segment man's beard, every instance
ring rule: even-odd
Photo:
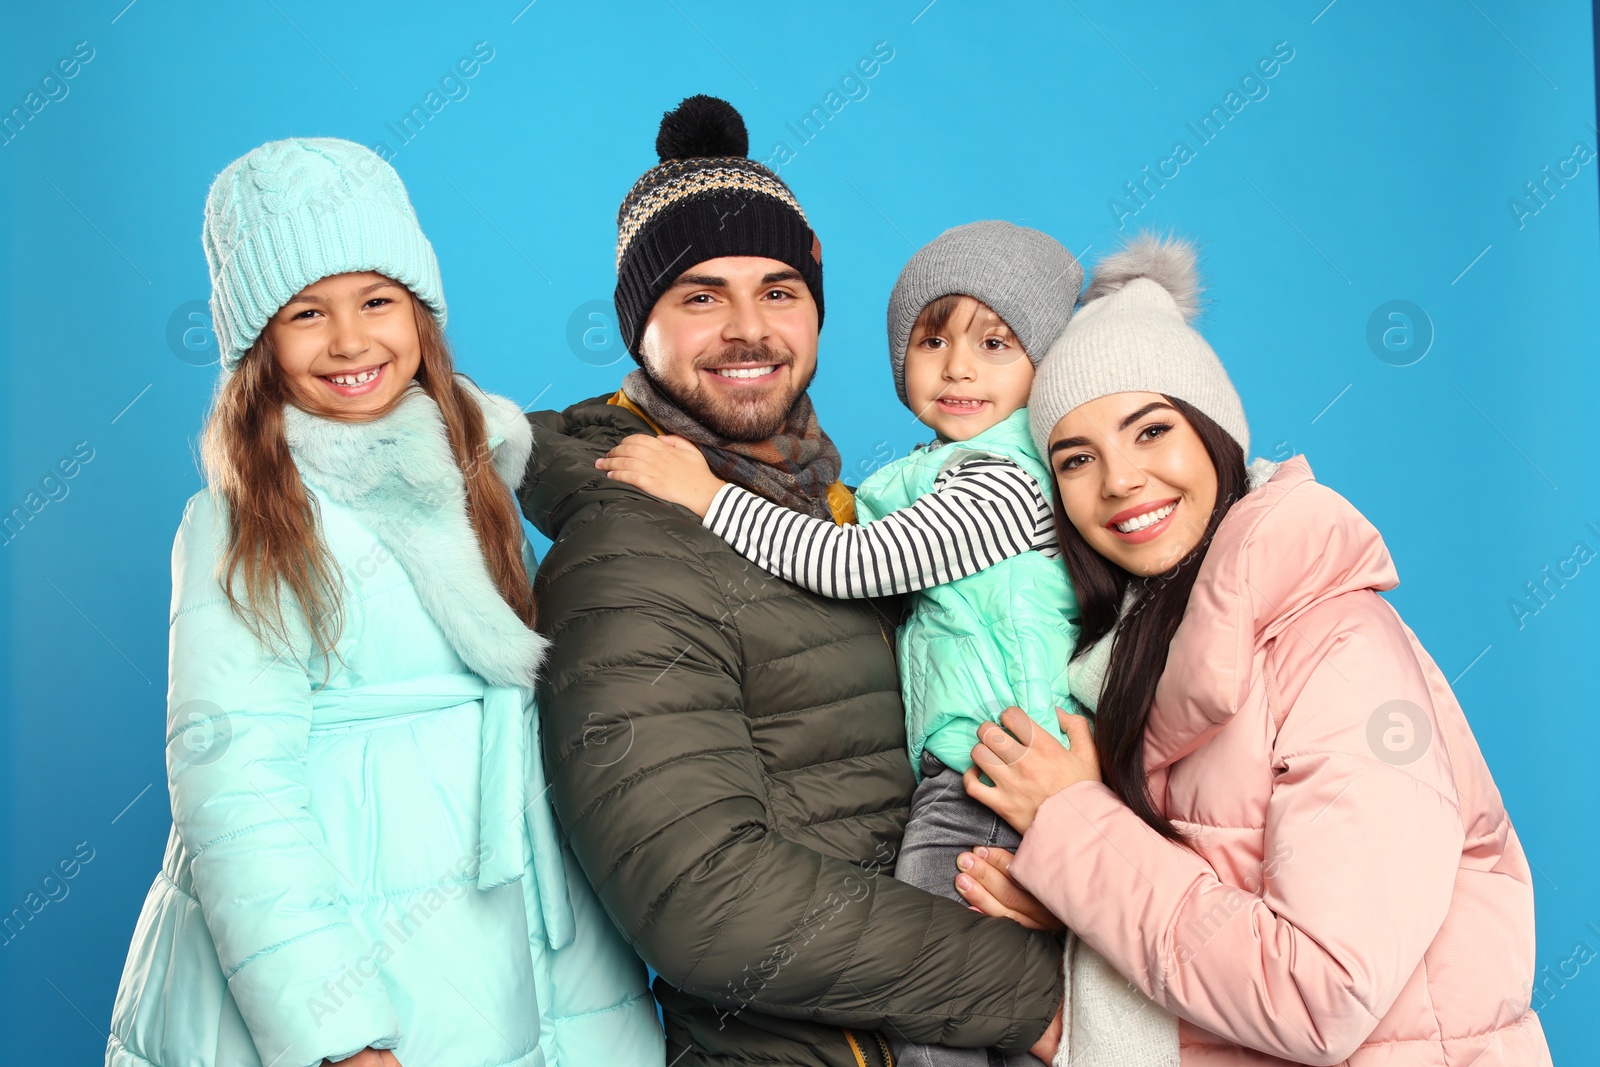
[[[754,362],[788,367],[793,375],[794,357],[764,344],[755,346],[732,345],[713,355],[696,359],[693,370],[695,382],[686,389],[664,381],[655,374],[648,359],[641,361],[642,369],[658,392],[670,399],[686,414],[719,436],[731,441],[749,443],[768,440],[780,431],[814,377],[815,369],[803,381],[795,380],[786,395],[764,390],[763,395],[728,399],[711,393],[699,383],[700,370]]]

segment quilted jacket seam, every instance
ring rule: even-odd
[[[253,962],[280,951],[288,946],[329,931],[341,929],[353,929],[354,925],[347,917],[301,933],[261,949],[247,957],[235,967],[224,972],[224,979],[229,981]]]
[[[874,751],[849,755],[807,764],[805,766],[770,772],[767,777],[774,779],[778,779],[788,776],[800,775],[813,769],[826,767],[840,763],[870,759],[882,756],[889,749],[879,749]]]
[[[574,815],[574,824],[587,818],[607,800],[618,793],[639,783],[648,776],[687,760],[719,755],[731,752],[746,752],[750,750],[745,746],[722,746],[681,753],[663,761],[637,770],[616,782]],[[575,747],[572,753],[555,765],[560,767],[577,756],[581,749]]]
[[[689,981],[716,943],[722,929],[732,916],[747,899],[749,890],[744,888],[748,872],[740,871],[740,891],[729,901],[730,905],[708,933],[705,939],[705,946],[684,973],[684,985],[687,985]],[[754,863],[762,859],[761,853],[769,847],[769,837],[775,832],[768,826],[764,826]],[[721,846],[716,851],[720,853],[728,846]],[[674,880],[674,886],[682,879],[683,875]],[[665,893],[658,900],[665,900]]]
[[[1295,750],[1275,755],[1274,762],[1279,763],[1294,759],[1300,759],[1322,755],[1348,758],[1364,765],[1371,765],[1381,770],[1387,770],[1400,774],[1438,796],[1442,800],[1452,809],[1459,813],[1461,806],[1459,799],[1448,795],[1434,785],[1414,776],[1407,775],[1399,768],[1373,756],[1366,756],[1340,749],[1322,748]]]
[[[818,650],[828,648],[871,635],[851,633],[789,653],[776,656],[770,659],[746,665],[748,670],[764,667],[786,660],[809,654]]]

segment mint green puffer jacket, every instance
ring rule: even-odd
[[[1077,602],[1063,562],[1030,550],[967,577],[914,594],[909,616],[899,629],[897,644],[911,765],[918,770],[924,748],[948,766],[962,772],[969,766],[979,724],[996,720],[1005,708],[1015,705],[1063,742],[1054,708],[1070,709],[1067,669],[1077,638]],[[935,479],[945,468],[980,455],[999,456],[1020,465],[1050,498],[1051,477],[1031,441],[1025,407],[974,438],[917,451],[874,472],[857,490],[857,514],[863,523],[908,506],[933,489]]]
[[[396,411],[368,423],[342,424],[286,409],[286,436],[343,583],[344,623],[333,661],[268,653],[230,609],[215,573],[226,527],[223,498],[205,489],[190,500],[174,544],[167,757],[173,824],[164,861],[144,902],[117,993],[106,1054],[107,1067],[308,1067],[370,1047],[392,1049],[404,1067],[661,1067],[665,1049],[642,965],[611,924],[559,834],[545,789],[532,691],[545,644],[497,595],[465,512],[462,483],[433,400],[414,384]],[[520,479],[532,444],[530,431],[515,403],[470,389],[485,413],[494,468],[513,487]],[[297,648],[305,644],[304,620],[290,616]]]

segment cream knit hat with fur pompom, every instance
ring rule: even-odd
[[[1118,392],[1156,392],[1188,402],[1212,419],[1249,454],[1249,431],[1240,397],[1212,348],[1190,324],[1198,312],[1200,290],[1193,244],[1146,233],[1132,238],[1123,250],[1105,256],[1096,268],[1079,309],[1038,367],[1029,400],[1029,428],[1041,455],[1047,455],[1050,434],[1061,418],[1082,404]]]

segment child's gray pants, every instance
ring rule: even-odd
[[[909,818],[895,870],[895,878],[949,899],[961,900],[954,886],[957,855],[981,845],[997,846],[1014,852],[1022,838],[995,813],[966,794],[960,773],[949,768],[929,753],[923,752],[921,767],[923,778],[913,796]],[[1045,1067],[1042,1061],[1026,1052],[1007,1055],[995,1049],[961,1048],[914,1044],[890,1034],[897,1064],[903,1067]]]

